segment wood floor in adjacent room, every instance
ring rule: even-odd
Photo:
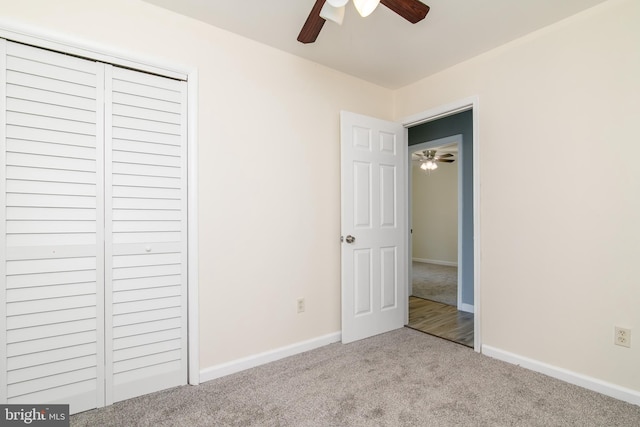
[[[409,320],[408,327],[458,343],[472,348],[474,344],[474,314],[461,311],[458,311],[456,307],[425,299],[409,296]]]

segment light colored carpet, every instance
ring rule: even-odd
[[[640,408],[479,354],[468,348],[409,329],[405,328],[346,345],[337,343],[196,386],[185,386],[117,403],[108,407],[71,416],[71,426],[267,426],[298,427],[393,426],[636,426],[640,425]]]
[[[432,300],[453,306],[457,306],[457,267],[439,265],[435,264],[417,262],[413,262],[412,265],[413,278],[412,276],[413,295],[420,298]]]

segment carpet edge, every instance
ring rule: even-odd
[[[205,368],[200,370],[199,375],[200,383],[233,374],[248,369],[269,363],[280,359],[298,354],[341,341],[341,331],[336,332],[314,338],[253,355]]]
[[[522,356],[494,347],[487,345],[482,345],[482,354],[486,356],[528,369],[560,380],[629,403],[640,406],[640,391],[638,391],[582,374]]]

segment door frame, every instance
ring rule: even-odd
[[[198,106],[198,69],[192,66],[172,63],[136,52],[128,51],[123,48],[88,42],[83,38],[64,36],[56,32],[45,31],[35,26],[17,25],[5,19],[0,19],[0,38],[31,45],[37,47],[62,52],[81,57],[176,79],[186,80],[187,84],[187,237],[188,252],[187,257],[187,337],[188,342],[187,373],[187,384],[198,385],[200,381],[199,348],[198,262],[198,151],[197,128]]]
[[[481,238],[480,195],[480,154],[479,119],[479,95],[465,98],[432,108],[404,118],[400,121],[405,128],[405,138],[408,144],[408,128],[472,109],[473,143],[472,151],[473,163],[473,245],[474,263],[473,267],[474,287],[474,351],[481,353],[482,340],[481,315],[481,300],[480,296],[481,286],[480,274]],[[405,176],[405,190],[408,204],[409,176],[408,172]],[[406,273],[408,281],[412,261],[407,257]],[[410,227],[406,227],[407,242],[410,242]],[[408,320],[408,299],[407,297],[405,312]],[[409,210],[407,205],[407,215],[409,215]]]
[[[408,274],[407,278],[408,284],[408,295],[412,295],[412,263],[413,256],[412,252],[413,240],[413,214],[412,210],[413,206],[412,190],[413,186],[413,173],[412,154],[418,151],[446,146],[456,146],[458,165],[462,165],[463,152],[462,145],[462,135],[459,134],[408,146],[408,193],[407,195],[409,238],[407,250]],[[457,166],[457,227],[457,304],[457,309],[462,311],[473,312],[468,305],[462,303],[462,272],[463,268],[462,247],[463,243],[462,224],[463,170],[463,166]],[[408,317],[405,322],[408,323]]]

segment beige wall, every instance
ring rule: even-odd
[[[458,162],[447,164],[440,164],[437,170],[426,173],[416,165],[412,165],[412,259],[429,260],[457,264],[458,260]]]
[[[123,49],[133,55],[197,67],[199,72],[199,144],[200,356],[202,369],[338,331],[340,327],[339,110],[344,109],[388,119],[392,114],[392,92],[190,19],[138,1],[124,0],[33,0],[9,1],[1,0],[0,21],[21,25],[113,49]],[[295,312],[298,297],[306,297],[306,313],[299,315]]]
[[[640,181],[638,123],[640,104],[640,3],[636,0],[614,0],[407,87],[397,92],[397,119],[474,95],[479,95],[480,188],[481,280],[480,298],[483,344],[531,359],[640,391],[640,339],[629,349],[613,345],[613,325],[629,326],[640,338],[640,261]]]

